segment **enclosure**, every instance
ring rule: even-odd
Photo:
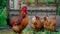
[[[23,34],[31,33],[30,34],[35,34],[35,33],[38,33],[38,34],[43,34],[44,32],[35,32],[31,29],[31,27],[30,27],[32,23],[31,23],[32,17],[36,14],[39,15],[42,18],[47,15],[50,17],[56,15],[57,18],[56,18],[56,25],[55,28],[58,32],[55,32],[53,31],[53,33],[52,34],[60,34],[59,32],[60,32],[59,30],[60,30],[59,28],[60,28],[60,23],[59,22],[60,22],[60,16],[59,16],[60,15],[60,0],[6,0],[6,9],[5,10],[1,12],[1,10],[0,11],[1,12],[0,15],[2,16],[2,19],[1,20],[3,21],[1,22],[0,30],[2,30],[0,31],[0,34],[16,34],[12,31],[12,29],[6,24],[6,19],[8,15],[10,16],[11,18],[12,16],[17,17],[19,13],[20,10],[20,11],[23,4],[26,4],[28,8],[27,10],[28,10],[29,23],[28,26],[24,29],[24,31],[23,31],[24,33]],[[4,11],[6,12],[7,15],[6,16],[1,15],[2,12],[4,13]],[[48,31],[45,31],[45,34],[49,34],[49,32]],[[4,20],[4,23],[3,23]],[[11,15],[13,15],[11,16]],[[3,19],[3,20],[2,19]]]

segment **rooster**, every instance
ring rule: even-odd
[[[15,32],[19,34],[22,34],[23,29],[28,25],[28,18],[27,7],[26,6],[22,6],[22,9],[20,13],[19,14],[18,18],[12,17],[10,19],[9,24],[13,30]]]
[[[41,30],[43,26],[42,27],[43,24],[40,19],[39,16],[35,15],[32,19],[32,26],[31,24],[32,29],[33,29],[38,32],[39,31]]]

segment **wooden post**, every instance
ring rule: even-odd
[[[21,10],[21,4],[22,0],[19,0],[18,2],[19,10]]]
[[[38,0],[37,1],[37,6],[38,4]]]
[[[13,2],[13,5],[12,5],[14,9],[14,0],[10,0]]]
[[[7,0],[7,5],[6,3],[7,8],[6,6],[7,10],[7,14],[9,14],[9,9],[10,11],[9,6],[10,8],[9,4],[9,0]]]
[[[38,0],[35,0],[35,5],[38,6]]]
[[[55,0],[56,11],[56,15],[58,12],[58,0]]]

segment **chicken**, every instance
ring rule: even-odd
[[[39,30],[40,32],[40,28],[41,29],[43,24],[40,19],[39,16],[37,16],[37,15],[33,17],[32,20],[32,26],[31,24],[32,29],[38,32]]]
[[[48,17],[44,17],[45,23],[44,24],[44,28],[48,29],[49,30],[54,30],[54,26],[56,25],[56,16],[53,16],[50,20]]]
[[[22,34],[23,29],[28,25],[28,18],[27,7],[26,6],[22,6],[22,10],[19,14],[18,18],[13,17],[10,19],[10,23],[8,24],[10,24],[12,29],[13,29],[13,31],[19,34]]]

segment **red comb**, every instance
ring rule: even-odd
[[[27,6],[23,6],[22,9],[22,10],[26,10],[27,8]]]
[[[27,15],[27,6],[23,6],[22,9],[22,11],[26,13]]]
[[[37,15],[35,15],[36,19],[39,19],[39,16]]]

